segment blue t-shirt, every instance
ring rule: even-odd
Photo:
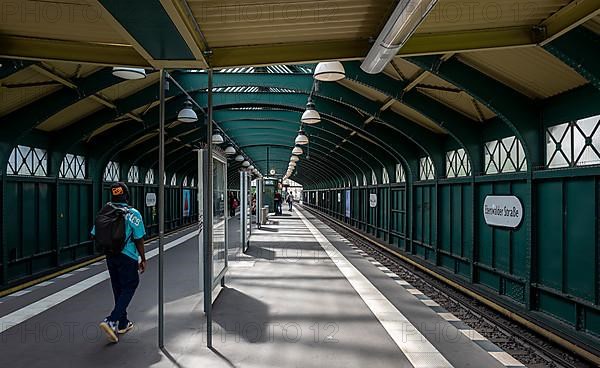
[[[145,228],[142,217],[139,211],[132,207],[128,207],[128,212],[126,216],[126,236],[127,242],[122,252],[124,254],[128,256],[137,261],[139,258],[139,254],[135,245],[134,240],[142,239],[145,235]],[[123,203],[113,203],[114,205],[123,207],[127,205]],[[91,232],[92,236],[96,235],[95,234],[95,225]]]

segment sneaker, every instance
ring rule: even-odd
[[[124,334],[133,329],[134,327],[134,326],[133,322],[129,321],[128,320],[126,327],[122,328],[119,328],[117,332],[120,334]]]
[[[105,320],[101,322],[99,326],[102,331],[106,334],[110,342],[117,343],[119,339],[118,340],[117,329],[117,323],[106,319]]]

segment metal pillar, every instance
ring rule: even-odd
[[[165,200],[164,196],[165,158],[165,91],[167,87],[166,80],[166,70],[160,69],[159,96],[160,100],[159,111],[159,171],[158,178],[159,182],[158,199],[158,214],[159,228],[158,249],[159,251],[158,256],[158,342],[160,349],[164,348],[164,257],[164,216],[165,210],[164,206]]]
[[[204,208],[208,209],[204,215],[204,225],[203,238],[205,259],[204,268],[204,282],[205,294],[204,306],[207,324],[207,347],[212,348],[212,300],[213,266],[212,257],[213,245],[212,241],[213,223],[213,154],[211,138],[212,134],[213,108],[213,69],[208,69],[208,84],[207,88],[208,106],[208,110],[206,116],[206,121],[207,125],[206,130],[207,143],[206,152],[207,156],[204,186]]]
[[[197,193],[198,211],[199,234],[198,235],[198,246],[199,262],[201,262],[199,265],[200,270],[199,275],[199,289],[203,291],[204,283],[204,275],[203,271],[205,262],[204,261],[204,244],[203,240],[204,234],[204,229],[206,228],[206,224],[204,222],[205,217],[204,216],[204,180],[205,174],[203,168],[203,159],[202,150],[197,150],[197,167],[198,189]]]

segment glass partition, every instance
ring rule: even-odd
[[[213,160],[213,251],[212,255],[213,267],[213,289],[217,284],[221,276],[225,272],[227,264],[227,244],[226,219],[227,181],[226,161],[219,157],[214,157]]]

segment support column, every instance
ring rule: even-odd
[[[165,171],[165,104],[166,75],[166,71],[162,68],[160,71],[159,94],[160,98],[159,111],[159,166],[158,179],[159,183],[158,198],[158,226],[159,230],[158,247],[159,252],[158,265],[158,308],[159,312],[158,331],[158,341],[160,349],[164,349],[164,238],[165,216],[165,187],[164,183]]]

